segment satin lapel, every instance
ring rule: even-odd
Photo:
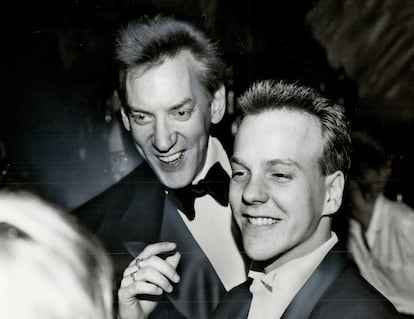
[[[180,283],[175,285],[173,293],[167,295],[168,298],[185,317],[203,319],[208,317],[219,301],[225,290],[212,265],[193,237],[177,211],[177,207],[175,202],[170,196],[166,196],[164,210],[160,239],[163,241],[171,241],[177,243],[177,249],[181,255],[181,259],[179,264],[177,270],[181,277]]]
[[[349,264],[344,252],[331,250],[297,294],[288,307],[282,317],[284,319],[294,319],[309,318],[312,311],[325,292]]]
[[[247,318],[252,300],[252,296],[249,289],[252,279],[248,277],[247,281],[232,289],[225,295],[218,305],[210,319],[226,319],[230,318],[237,319],[243,319]]]
[[[119,222],[119,238],[124,246],[133,257],[136,257],[144,247],[150,243],[158,242],[159,240],[165,197],[164,187],[155,179],[133,182],[129,188],[133,194],[125,212]]]

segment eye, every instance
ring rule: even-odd
[[[232,173],[232,177],[231,175],[232,180],[236,181],[241,181],[245,180],[248,176],[248,172],[244,170],[233,170]]]
[[[171,112],[171,117],[179,121],[184,121],[189,120],[193,112],[193,109],[178,109],[180,110],[175,110]]]
[[[279,182],[284,183],[282,182],[287,182],[291,180],[292,180],[292,175],[287,173],[279,172],[274,172],[272,173],[271,174],[271,178],[276,181]]]
[[[131,114],[131,116],[134,122],[135,123],[139,125],[144,125],[148,123],[152,122],[153,118],[153,116],[152,115],[141,112],[139,112]]]

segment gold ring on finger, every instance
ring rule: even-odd
[[[142,267],[143,267],[142,262],[145,260],[141,258],[137,258],[135,262],[136,265],[139,271]]]

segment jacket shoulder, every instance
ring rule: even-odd
[[[348,267],[341,273],[324,294],[313,310],[311,318],[330,318],[334,317],[337,319],[344,318],[400,318],[399,314],[389,300],[385,298],[382,294],[369,284],[360,274],[354,263],[349,263]]]
[[[162,190],[162,185],[150,168],[146,163],[143,163],[122,179],[101,193],[94,197],[71,212],[80,223],[94,233],[98,233],[100,228],[109,223],[114,224],[122,218],[122,214],[126,211],[132,200],[136,197],[143,201],[147,198],[154,198],[154,194],[161,194]]]

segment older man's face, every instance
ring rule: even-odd
[[[282,257],[286,260],[302,255],[317,247],[325,241],[319,230],[319,224],[324,212],[328,182],[326,177],[322,176],[318,162],[323,150],[323,139],[320,123],[316,117],[303,112],[283,110],[274,110],[255,115],[249,115],[243,120],[236,137],[232,162],[233,175],[230,186],[230,201],[236,221],[242,232],[244,248],[249,256],[255,260],[267,260]]]
[[[191,55],[183,53],[175,57],[166,59],[162,64],[146,70],[133,70],[127,75],[126,87],[128,110],[123,109],[123,121],[126,128],[131,131],[136,146],[141,155],[149,164],[163,184],[171,188],[180,188],[189,185],[202,168],[206,157],[211,122],[216,123],[222,119],[213,114],[215,99],[208,96],[197,75]]]

